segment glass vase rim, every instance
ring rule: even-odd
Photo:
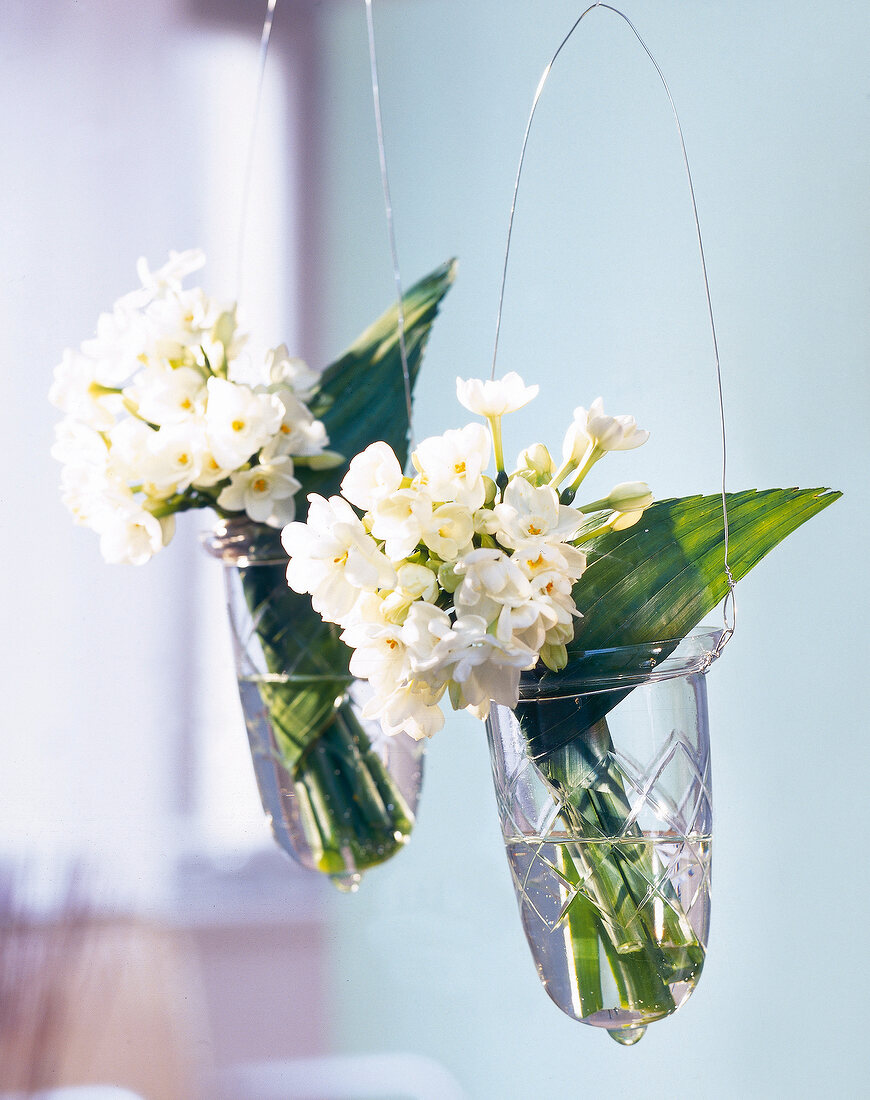
[[[718,657],[717,646],[722,633],[721,627],[700,624],[683,637],[625,646],[603,647],[581,651],[573,657],[562,671],[556,673],[549,670],[525,672],[520,676],[519,701],[550,700],[613,690],[690,675],[704,675]]]
[[[288,559],[281,542],[281,529],[255,521],[246,516],[218,519],[212,529],[200,532],[200,543],[211,556],[231,566],[246,567],[251,565],[286,564]]]

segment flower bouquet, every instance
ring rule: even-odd
[[[575,411],[557,462],[540,442],[524,450],[509,475],[503,459],[501,420],[538,393],[513,373],[498,381],[456,380],[459,402],[485,420],[419,443],[408,476],[390,447],[376,442],[352,460],[337,497],[312,499],[307,523],[290,523],[281,536],[291,558],[286,575],[293,590],[311,595],[313,606],[351,648],[350,672],[369,681],[374,692],[363,713],[380,719],[386,732],[430,736],[442,726],[441,700],[488,720],[498,801],[521,913],[543,982],[558,1005],[577,1019],[604,1027],[621,1042],[636,1041],[647,1023],[672,1013],[694,988],[704,959],[707,913],[704,904],[709,863],[709,766],[696,744],[706,736],[703,675],[721,648],[719,632],[690,633],[728,592],[723,504],[727,504],[730,576],[737,581],[784,537],[841,494],[824,490],[773,489],[657,502],[644,482],[620,483],[605,496],[584,504],[581,491],[590,469],[611,452],[638,448],[648,437],[631,416],[606,416],[600,399]],[[614,742],[610,729],[629,700],[664,736],[648,774]],[[662,707],[644,693],[666,682],[677,685],[675,700]],[[680,771],[680,790],[670,789],[674,771]],[[688,890],[693,875],[704,890]]]
[[[337,490],[346,459],[385,432],[399,455],[406,453],[408,428],[396,306],[363,333],[345,355],[318,375],[281,346],[255,357],[238,325],[235,308],[224,307],[199,288],[184,289],[182,280],[204,264],[201,253],[175,253],[158,272],[139,261],[140,286],[100,317],[95,338],[66,353],[56,371],[49,399],[64,412],[52,454],[62,462],[62,499],[78,523],[95,529],[106,561],[143,564],[170,541],[177,512],[209,507],[221,520],[208,544],[237,574],[250,637],[233,632],[238,654],[252,644],[263,666],[239,680],[261,793],[278,840],[306,864],[353,886],[362,870],[388,858],[406,842],[413,824],[416,791],[411,798],[373,746],[379,730],[360,721],[351,697],[350,652],[304,598],[287,589],[279,529],[295,518],[300,490],[330,493]],[[415,382],[432,322],[454,275],[449,263],[413,287],[403,298],[404,336],[410,386]],[[283,835],[291,818],[293,837]]]

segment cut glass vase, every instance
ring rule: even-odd
[[[670,1015],[688,999],[698,982],[704,962],[709,927],[712,826],[710,758],[705,674],[713,660],[719,632],[701,627],[683,641],[591,651],[575,659],[562,673],[523,674],[518,707],[493,706],[487,725],[498,810],[522,923],[543,986],[560,1009],[574,1019],[601,1028],[626,1046],[639,1040],[648,1024]]]
[[[423,746],[407,736],[384,737],[379,723],[361,718],[363,687],[348,674],[349,651],[339,639],[339,627],[323,622],[311,607],[309,596],[295,594],[286,583],[287,558],[276,530],[244,519],[222,522],[202,540],[208,552],[223,562],[227,602],[241,703],[261,801],[277,843],[304,867],[328,874],[341,890],[356,890],[364,871],[387,860],[406,845],[413,827],[422,779]]]

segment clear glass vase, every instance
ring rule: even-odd
[[[671,1014],[691,996],[703,967],[709,928],[712,825],[710,758],[705,674],[714,658],[719,632],[701,627],[683,641],[591,651],[572,661],[562,673],[523,674],[517,708],[493,707],[487,726],[495,789],[503,834],[523,927],[543,985],[557,1006],[576,1020],[602,1028],[626,1046],[639,1040],[648,1024]]]
[[[361,719],[362,687],[348,672],[349,651],[339,639],[339,628],[325,622],[312,610],[309,597],[296,594],[286,584],[287,559],[277,530],[245,520],[229,520],[202,539],[206,550],[224,564],[227,602],[241,701],[261,801],[278,845],[305,867],[328,874],[341,890],[356,890],[365,870],[387,860],[407,843],[413,827],[422,778],[423,746],[406,735],[386,738],[379,723]]]

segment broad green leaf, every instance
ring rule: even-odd
[[[395,304],[363,333],[342,357],[323,372],[320,389],[311,406],[314,414],[323,420],[330,438],[330,449],[337,451],[348,461],[374,441],[385,441],[392,447],[403,466],[407,456],[408,420],[398,334],[398,310]],[[403,296],[404,334],[411,385],[415,383],[431,327],[443,298],[454,280],[457,263],[451,260],[409,289]],[[328,496],[337,493],[346,468],[345,464],[332,471],[306,471],[306,491]]]
[[[582,618],[576,623],[574,639],[568,646],[568,665],[562,673],[543,672],[534,676],[544,696],[553,682],[626,674],[637,675],[669,655],[677,645],[727,594],[727,582],[723,565],[724,530],[721,494],[662,501],[651,506],[637,525],[624,531],[607,533],[584,544],[590,563],[572,592]],[[729,565],[737,582],[788,534],[840,497],[841,493],[824,489],[773,489],[727,494],[729,529]],[[532,758],[545,760],[558,771],[565,771],[565,762],[553,755],[578,743],[578,734],[592,728],[631,688],[550,701],[545,707],[520,704],[519,709]],[[629,652],[587,653],[612,647],[641,647]],[[667,641],[671,644],[652,648],[652,643]]]
[[[652,505],[638,524],[624,531],[607,533],[588,544],[590,564],[573,591],[574,598],[584,617],[578,622],[569,653],[612,646],[639,645],[650,641],[682,638],[726,596],[727,583],[723,567],[724,529],[720,494],[664,501]],[[800,525],[840,497],[841,493],[824,489],[771,489],[728,494],[729,562],[735,580],[740,580],[773,548]]]

